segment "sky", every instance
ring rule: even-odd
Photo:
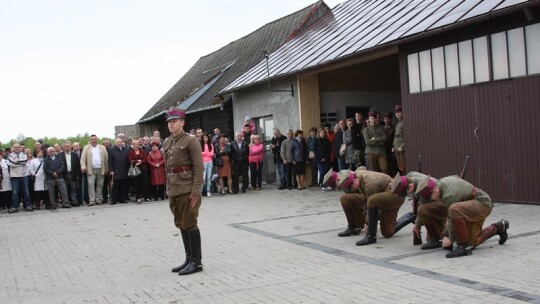
[[[264,25],[313,4],[317,0],[234,0],[230,1],[216,0],[94,0],[90,1],[74,0],[0,0],[0,107],[0,142],[4,143],[22,136],[35,138],[48,137],[62,138],[87,133],[105,137],[114,137],[114,125],[133,125],[202,57],[254,31]],[[346,0],[326,0],[327,5],[332,7]]]

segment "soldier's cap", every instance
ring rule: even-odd
[[[368,117],[376,117],[377,115],[378,114],[374,111],[370,111],[369,113],[368,111]]]
[[[395,107],[395,111],[398,112],[398,111],[401,112],[402,110],[402,105],[396,105]]]
[[[391,112],[385,112],[383,116],[388,118],[392,118],[393,117],[393,113]]]
[[[347,170],[340,170],[338,174],[340,188],[344,190],[346,193],[351,192],[351,186],[353,181],[356,177],[356,175],[353,171]]]
[[[391,183],[391,192],[395,194],[402,194],[407,187],[408,183],[407,177],[405,176],[401,176],[400,173],[397,173]]]
[[[167,113],[166,119],[167,123],[169,120],[176,119],[180,119],[185,120],[185,111],[184,109],[176,108],[171,108]]]
[[[331,187],[335,186],[336,182],[338,179],[338,172],[334,171],[331,168],[325,175],[323,181],[324,186]]]
[[[432,192],[436,185],[435,181],[430,177],[432,176],[428,176],[423,180],[422,180],[418,186],[415,195],[423,197],[429,199],[429,196],[430,198]]]

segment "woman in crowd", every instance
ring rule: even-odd
[[[251,182],[252,190],[260,190],[262,187],[262,171],[264,155],[264,146],[261,142],[261,138],[260,135],[251,135],[251,142],[249,145],[249,163],[251,175]]]
[[[314,142],[314,162],[317,168],[317,172],[312,173],[316,175],[318,171],[318,184],[322,191],[328,190],[323,185],[323,180],[326,173],[331,163],[330,158],[331,145],[327,137],[325,129],[320,128],[318,131],[316,138]]]
[[[30,168],[30,164],[33,159],[33,151],[30,149],[24,149],[24,151],[26,155],[28,160],[26,164],[26,173],[28,177],[28,186],[29,194],[32,201],[35,195],[34,188],[35,190],[34,184],[35,180],[32,177],[32,173]],[[23,151],[22,148],[21,151]]]
[[[0,174],[0,209],[10,208],[11,206],[12,189],[10,177],[9,168],[7,162],[3,157],[3,151],[0,149],[2,153],[0,156],[0,165],[1,169]]]
[[[150,167],[150,184],[152,188],[152,195],[156,201],[160,198],[161,200],[165,200],[165,185],[166,181],[165,174],[165,162],[164,157],[162,153],[159,148],[160,144],[159,139],[153,141],[151,145],[151,150],[148,154],[148,164]]]
[[[229,194],[233,194],[231,169],[230,160],[231,151],[230,146],[227,139],[225,135],[221,134],[214,148],[216,160],[220,158],[221,159],[222,167],[218,166],[217,170],[219,179],[220,191],[223,196],[226,192],[224,186],[224,178],[227,178],[228,190]]]
[[[144,150],[140,148],[139,140],[134,139],[131,143],[132,149],[129,150],[128,156],[129,162],[131,166],[138,166],[142,173],[137,176],[133,177],[131,176],[135,192],[136,200],[139,204],[140,203],[145,200],[149,201],[147,192],[147,183],[148,177],[147,166],[147,162],[148,158]]]
[[[305,184],[304,186],[306,164],[308,161],[308,147],[306,142],[303,136],[303,131],[297,130],[294,135],[296,136],[291,141],[291,154],[293,161],[293,173],[296,177],[298,189],[299,190],[305,189]]]
[[[202,151],[202,155],[204,167],[204,171],[203,178],[204,178],[203,187],[206,185],[206,192],[208,197],[212,196],[211,195],[211,185],[212,177],[213,161],[214,153],[209,134],[206,133],[202,135],[201,147]]]
[[[343,132],[343,143],[346,144],[345,162],[346,168],[350,168],[353,166],[351,166],[353,155],[353,140],[351,132],[354,123],[353,119],[349,118],[346,121],[347,130]]]
[[[40,210],[41,205],[41,201],[45,202],[46,207],[49,207],[49,197],[47,189],[45,183],[45,173],[43,167],[43,157],[44,151],[40,149],[36,151],[36,158],[34,158],[29,162],[30,176],[32,177],[34,186],[34,194],[33,198],[34,202],[34,210]]]

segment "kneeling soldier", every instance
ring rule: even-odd
[[[416,193],[426,195],[430,194],[433,201],[440,199],[444,202],[448,210],[448,230],[451,241],[456,241],[458,246],[446,255],[447,259],[472,254],[472,249],[478,246],[488,239],[497,234],[500,236],[499,243],[501,245],[505,243],[508,237],[507,230],[509,226],[508,220],[504,220],[494,223],[482,230],[484,222],[491,212],[493,207],[490,196],[485,192],[457,176],[451,176],[440,179],[435,185],[431,179],[427,178],[419,185]]]
[[[364,193],[358,192],[353,193],[344,193],[340,198],[340,202],[346,217],[348,225],[346,229],[338,234],[339,237],[345,237],[355,235],[359,235],[365,223],[365,212],[364,207],[366,199]],[[325,186],[332,187],[337,184],[339,184],[339,174],[331,169],[330,169],[324,178],[323,182]],[[349,170],[342,170],[344,174],[348,174]]]

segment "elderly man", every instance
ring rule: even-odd
[[[90,143],[84,147],[81,158],[81,173],[87,173],[89,201],[88,206],[93,206],[95,203],[99,205],[103,202],[102,192],[104,180],[104,176],[108,174],[108,154],[105,147],[97,143],[97,136],[93,133],[90,137]],[[97,187],[95,186],[97,181]]]
[[[281,147],[283,142],[288,138],[281,134],[281,132],[278,128],[274,128],[273,132],[274,136],[272,138],[270,147],[271,147],[274,158],[274,162],[276,169],[277,174],[278,172],[280,183],[278,189],[282,190],[287,188],[287,182],[285,168],[281,154]]]
[[[115,146],[109,150],[108,159],[108,165],[110,176],[113,179],[113,183],[111,199],[111,205],[118,203],[126,203],[126,199],[128,196],[128,189],[129,183],[128,176],[128,172],[130,165],[128,155],[128,150],[124,147],[123,140],[118,137],[115,141]]]
[[[49,199],[51,206],[51,210],[55,210],[57,208],[57,204],[55,187],[58,187],[60,194],[62,202],[62,208],[71,208],[71,204],[69,202],[67,190],[65,182],[63,177],[65,170],[64,163],[62,159],[56,153],[56,149],[50,146],[47,150],[48,156],[44,160],[43,164],[44,170],[46,177],[46,183],[48,190],[49,195]]]
[[[78,207],[79,205],[77,198],[77,186],[79,182],[80,178],[80,160],[76,153],[72,153],[72,145],[70,141],[65,141],[63,147],[63,151],[58,155],[63,162],[65,170],[63,174],[63,178],[64,178],[70,199],[70,204],[75,207]]]
[[[238,193],[239,189],[239,177],[242,176],[242,188],[241,192],[245,193],[248,187],[249,183],[248,171],[249,165],[248,161],[249,151],[249,143],[246,143],[244,139],[244,134],[241,132],[236,132],[235,140],[230,144],[232,153],[231,152],[231,157],[233,177],[233,193]]]
[[[440,179],[436,184],[429,178],[424,179],[418,188],[415,194],[426,197],[431,197],[432,200],[442,200],[448,209],[448,231],[450,239],[447,243],[443,240],[443,246],[454,249],[446,254],[446,258],[452,258],[464,256],[472,254],[472,250],[487,240],[495,235],[499,235],[499,244],[501,245],[505,243],[508,237],[507,230],[509,227],[509,221],[503,219],[483,229],[482,228],[485,220],[491,212],[493,205],[490,196],[484,191],[457,176],[449,176]],[[450,245],[454,241],[458,242],[456,248]]]
[[[288,190],[293,190],[291,189],[298,187],[293,172],[293,160],[291,152],[292,141],[294,140],[293,136],[293,132],[290,128],[286,134],[286,139],[282,143],[280,151],[280,155],[283,162],[286,179],[286,185]]]

